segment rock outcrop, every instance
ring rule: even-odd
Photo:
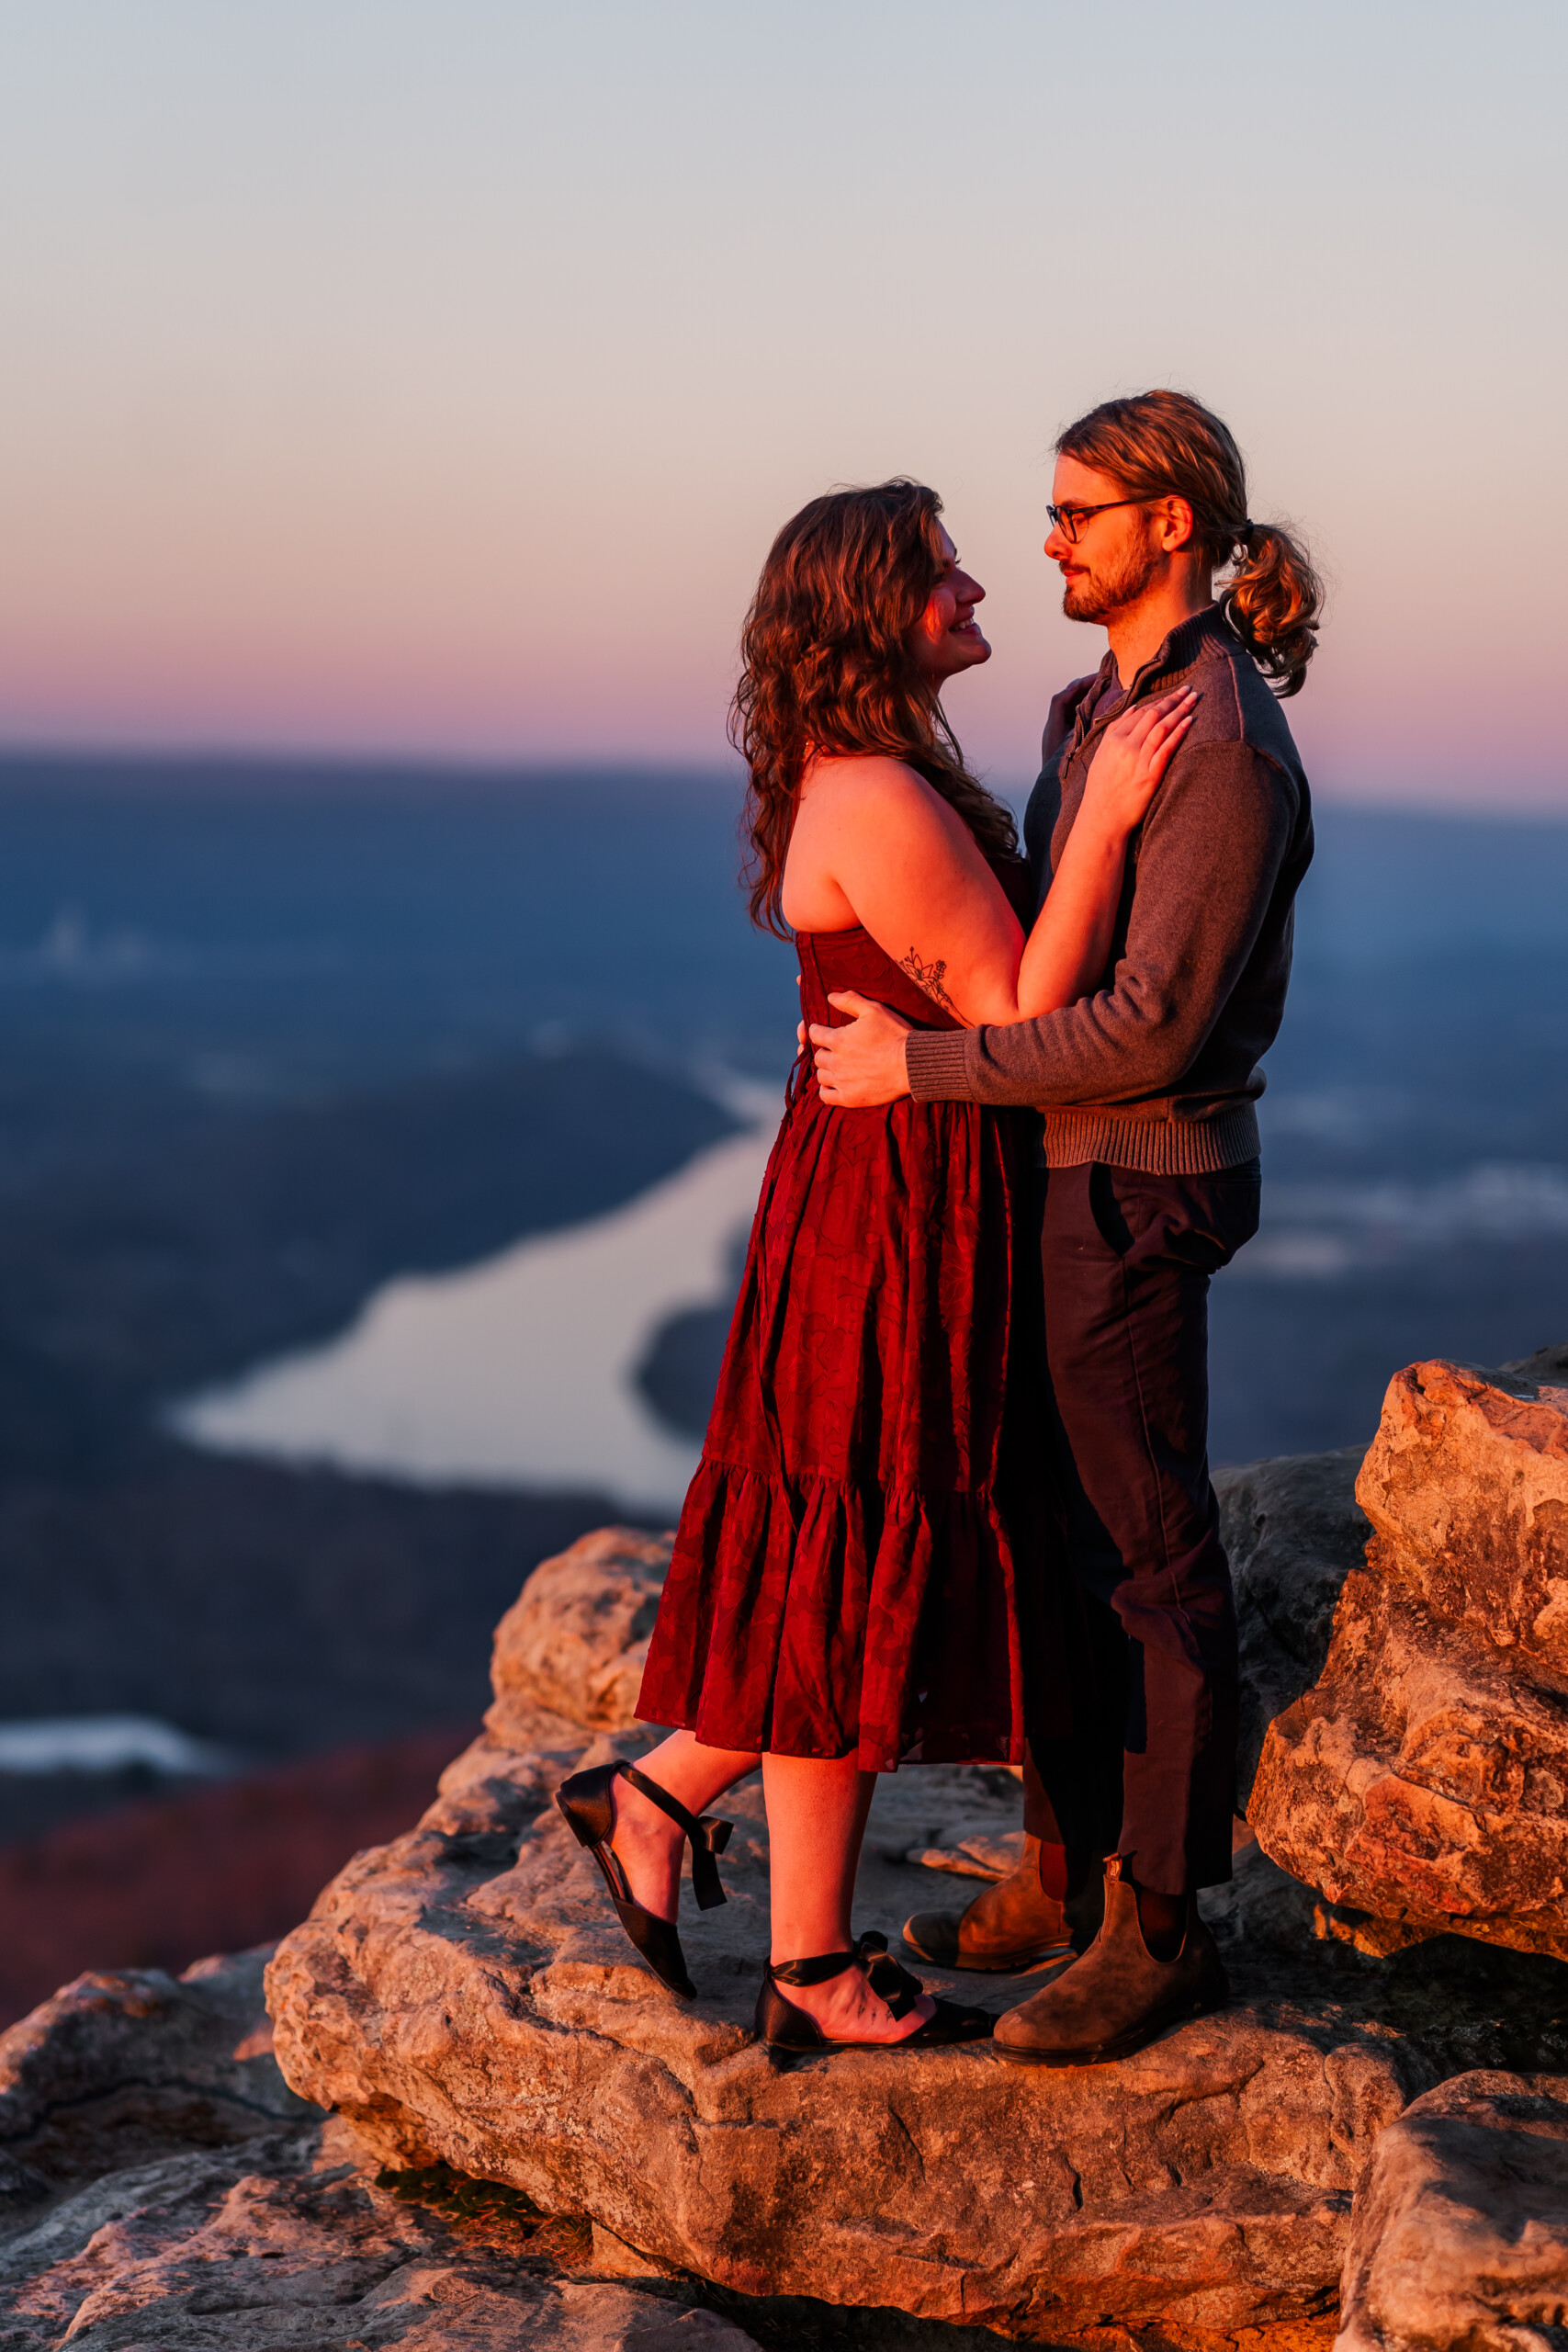
[[[613,1732],[629,1729],[636,1722],[636,1702],[671,1548],[671,1538],[622,1527],[597,1530],[536,1567],[496,1630],[491,1668],[495,1702],[486,1721],[492,1737],[503,1745],[526,1745],[537,1736],[541,1717],[555,1714],[567,1725]]]
[[[1351,1446],[1321,1454],[1261,1461],[1218,1472],[1214,1481],[1235,1592],[1240,1666],[1238,1796],[1245,1809],[1269,1722],[1319,1679],[1327,1655],[1336,1608],[1347,1576],[1361,1566],[1371,1526],[1356,1498],[1356,1481],[1364,1449]]]
[[[1451,2079],[1420,2098],[1379,2138],[1366,2180],[1357,2198],[1337,2352],[1517,2352],[1560,2343],[1568,2313],[1568,2077],[1475,2072]]]
[[[289,2093],[272,2058],[261,1992],[262,1955],[203,1962],[178,1981],[151,1970],[84,1977],[0,2039],[0,2345],[8,2352],[135,2346],[158,2352],[276,2352],[276,2347],[419,2347],[419,2352],[757,2352],[753,2337],[681,2281],[626,2281],[631,2257],[580,2214],[549,2220],[515,2194],[436,2173],[382,2176],[346,2128]]]
[[[61,2184],[73,2185],[164,2154],[171,2143],[191,2141],[211,2147],[237,2144],[310,2117],[315,2111],[288,2089],[273,2057],[263,1989],[264,1952],[198,1962],[180,1979],[154,1969],[84,1974],[0,2037],[0,2211],[48,2198]]]
[[[751,2294],[803,2294],[1052,2336],[1116,2315],[1222,2329],[1314,2313],[1335,2293],[1351,2193],[1377,2132],[1430,2077],[1418,2052],[1351,2020],[1263,2000],[1188,2027],[1119,2067],[1035,2078],[978,2052],[856,2054],[781,2069],[750,2038],[750,2015],[765,1934],[765,1839],[758,1791],[739,1791],[740,1834],[725,1860],[732,1904],[687,1936],[704,1998],[686,2006],[665,1995],[619,1944],[587,1866],[546,1802],[558,1758],[520,1758],[502,1799],[492,1758],[481,1786],[459,1781],[417,1833],[348,1871],[274,1961],[269,1984],[285,2071],[297,2086],[339,2107],[382,2160],[407,2167],[435,2160],[521,2188],[542,2204],[577,2204],[643,2253]],[[874,1858],[865,1873],[872,1913],[896,1928],[912,1874]]]
[[[767,1837],[759,1785],[733,1792],[728,1909],[683,1920],[702,1998],[678,2003],[639,1968],[549,1793],[578,1762],[643,1752],[652,1736],[628,1720],[668,1540],[609,1529],[543,1568],[497,1635],[494,1707],[416,1830],[355,1858],[267,1972],[280,2073],[256,2006],[260,1958],[82,1979],[0,2042],[0,2352],[255,2345],[742,2352],[745,2344],[974,2348],[979,2330],[1118,2352],[1132,2335],[1174,2352],[1325,2352],[1348,2251],[1347,2352],[1518,2346],[1562,2326],[1553,2217],[1568,2076],[1568,1978],[1556,1959],[1337,1910],[1250,1843],[1231,1884],[1202,1898],[1237,1995],[1232,2009],[1177,2030],[1123,2065],[1032,2076],[980,2050],[846,2055],[780,2067],[750,2041],[750,2011],[767,1934]],[[1352,1618],[1361,1537],[1346,1456],[1235,1472],[1223,1498],[1247,1616],[1256,1711],[1317,1672],[1340,1583],[1339,1625]],[[939,1896],[930,1869],[995,1876],[1017,1850],[1018,1783],[1006,1768],[908,1770],[880,1783],[861,1882],[863,1923],[890,1928]],[[1515,1479],[1516,1532],[1516,1615],[1534,1595],[1529,1551],[1551,1493]],[[1001,2009],[1041,1982],[928,1974]],[[1417,1453],[1384,1482],[1420,1525]],[[1539,1388],[1463,1376],[1516,1406],[1539,1404]],[[1474,1648],[1469,1623],[1439,1629],[1454,1656]],[[1338,1629],[1316,1692],[1335,1688]],[[1483,1543],[1479,1504],[1462,1540]]]
[[[1450,1931],[1568,1960],[1568,1385],[1437,1362],[1412,1366],[1391,1383],[1379,1431],[1360,1470],[1356,1493],[1374,1532],[1364,1565],[1346,1577],[1322,1678],[1269,1725],[1247,1819],[1274,1860],[1328,1897],[1345,1932],[1371,1918],[1382,1947]]]
[[[1377,2135],[1440,2070],[1419,2044],[1358,2014],[1354,2000],[1298,1998],[1286,1955],[1310,1946],[1311,1895],[1258,1857],[1215,1911],[1245,1997],[1232,2012],[1193,2022],[1120,2066],[1034,2076],[1005,2067],[986,2051],[850,2054],[782,2068],[750,2040],[750,2017],[766,1940],[767,1843],[760,1785],[742,1785],[726,1804],[739,1828],[723,1860],[729,1906],[687,1919],[687,1951],[703,1997],[681,2004],[637,1966],[581,1853],[549,1803],[555,1783],[577,1764],[644,1750],[650,1734],[593,1734],[625,1660],[636,1652],[652,1550],[620,1532],[584,1543],[546,1570],[531,1612],[506,1621],[487,1733],[444,1777],[442,1796],[414,1833],[353,1863],[279,1951],[268,1975],[280,2062],[297,2091],[339,2109],[382,2162],[408,2169],[438,2161],[516,2188],[547,2209],[577,2208],[643,2255],[752,2295],[805,2295],[1059,2340],[1112,2319],[1217,2331],[1321,2318],[1335,2301],[1353,2191]],[[928,1852],[994,1868],[1017,1827],[1018,1786],[1007,1771],[941,1767],[902,1771],[880,1785],[861,1881],[864,1919],[893,1929],[930,1899],[931,1878],[907,1858]],[[987,1980],[979,1990],[1000,2008],[1032,1989],[1030,1982]],[[1246,1883],[1258,1894],[1259,1950],[1249,1958]]]

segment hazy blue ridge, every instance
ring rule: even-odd
[[[739,786],[733,775],[558,772],[521,775],[15,756],[0,774],[0,1715],[132,1708],[259,1752],[446,1720],[481,1703],[490,1626],[540,1553],[614,1512],[604,1498],[446,1494],[200,1456],[156,1433],[155,1412],[171,1395],[339,1329],[390,1275],[457,1267],[624,1202],[734,1127],[710,1084],[719,1065],[780,1077],[793,1054],[794,955],[750,928],[737,885]],[[1265,1229],[1213,1291],[1214,1458],[1307,1450],[1368,1436],[1391,1371],[1427,1352],[1498,1362],[1568,1333],[1568,827],[1326,808],[1299,914],[1296,977],[1265,1101]],[[649,1335],[640,1378],[669,1427],[699,1433],[725,1317],[703,1306]]]

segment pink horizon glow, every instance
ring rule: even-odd
[[[1325,797],[1568,814],[1568,772],[1554,690],[1568,487],[1562,451],[1562,306],[1541,300],[1559,266],[1564,155],[1551,111],[1568,19],[1507,1],[1483,22],[1451,0],[1381,17],[1327,0],[1313,33],[1214,1],[1213,40],[1167,12],[1138,9],[1139,73],[1105,120],[1102,28],[1033,0],[1003,0],[961,37],[932,0],[739,17],[712,0],[673,0],[655,23],[626,0],[548,22],[469,0],[434,15],[405,0],[348,0],[324,15],[293,0],[243,19],[184,0],[148,0],[134,22],[103,0],[33,15],[0,86],[0,259],[8,302],[7,431],[0,438],[0,745],[171,747],[500,762],[721,762],[739,626],[771,535],[805,498],[832,482],[908,471],[936,483],[964,560],[987,584],[994,662],[953,689],[950,711],[970,757],[1010,788],[1029,780],[1049,695],[1100,658],[1102,637],[1063,622],[1042,545],[1055,429],[1104,394],[1162,380],[1195,389],[1229,420],[1249,457],[1254,513],[1298,520],[1332,580],[1322,655],[1289,717]],[[1222,140],[1202,169],[1172,155],[1172,120],[1269,124],[1264,146]]]

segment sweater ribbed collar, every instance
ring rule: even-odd
[[[1155,655],[1139,668],[1127,689],[1128,698],[1143,691],[1149,681],[1179,675],[1195,664],[1208,638],[1232,635],[1223,607],[1217,603],[1190,616],[1169,631]],[[1113,659],[1108,650],[1102,672]]]
[[[1216,604],[1188,618],[1169,631],[1156,653],[1137,670],[1112,710],[1105,712],[1102,692],[1083,695],[1074,724],[1070,752],[1075,754],[1087,740],[1149,690],[1182,674],[1196,664],[1209,638],[1233,636],[1222,606]],[[1113,672],[1114,657],[1108,648],[1096,676],[1101,689]]]

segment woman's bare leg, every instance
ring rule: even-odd
[[[612,1847],[625,1871],[635,1900],[656,1916],[672,1921],[677,1917],[683,1845],[683,1832],[658,1807],[620,1776],[614,1783],[615,1826]],[[694,1815],[705,1814],[726,1791],[758,1767],[759,1756],[705,1747],[688,1730],[678,1730],[637,1763],[639,1770]]]
[[[768,1755],[761,1759],[769,1826],[772,1928],[771,1957],[775,1963],[852,1949],[851,1912],[862,1843],[876,1776],[859,1769],[853,1758],[828,1760]],[[897,2021],[858,1968],[811,1987],[782,1986],[784,1997],[810,2014],[831,2040],[900,2041],[933,2013],[934,2003],[925,1996]]]
[[[710,1747],[682,1729],[640,1761],[639,1769],[694,1814],[707,1812],[728,1788],[761,1763],[769,1826],[773,1961],[781,1962],[851,1949],[853,1888],[876,1775],[860,1770],[853,1758],[830,1760],[754,1755]],[[660,1917],[677,1917],[683,1838],[677,1826],[622,1777],[614,1785],[615,1821],[613,1844],[637,1901]],[[849,1970],[816,1987],[784,1987],[785,1997],[809,2013],[831,2040],[900,2041],[933,2012],[933,2003],[925,1997],[897,2021],[859,1970]]]

